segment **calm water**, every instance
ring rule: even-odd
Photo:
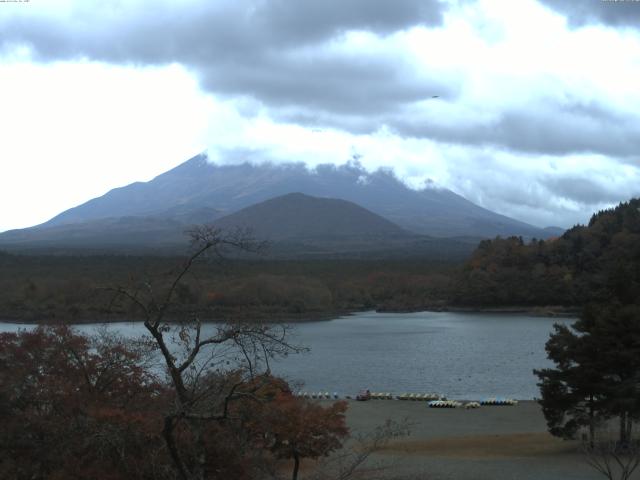
[[[505,396],[528,400],[539,395],[532,369],[550,365],[545,355],[544,346],[554,323],[572,323],[573,319],[552,319],[509,314],[429,313],[388,314],[365,312],[331,321],[297,324],[294,329],[293,342],[310,347],[311,352],[282,359],[272,366],[273,371],[291,380],[304,382],[304,391],[338,391],[341,395],[352,394],[363,388],[394,393],[440,393],[452,398],[478,399],[489,396]],[[116,323],[109,326],[128,336],[136,336],[145,332],[141,323]],[[0,322],[0,331],[12,331],[24,326]],[[89,325],[78,329],[91,332],[96,327]]]

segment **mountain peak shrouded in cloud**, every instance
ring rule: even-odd
[[[90,222],[101,221],[115,217],[149,217],[175,221],[178,217],[191,219],[200,223],[210,223],[218,218],[273,198],[295,193],[350,202],[362,207],[410,232],[437,237],[487,237],[515,235],[540,238],[547,235],[542,229],[484,209],[449,190],[431,188],[411,189],[389,169],[379,169],[369,172],[356,160],[343,165],[323,164],[310,168],[301,163],[276,164],[267,162],[240,163],[221,165],[208,162],[205,154],[200,154],[148,182],[138,182],[125,187],[114,189],[103,196],[61,213],[38,228],[45,229]],[[199,219],[195,212],[204,212],[205,216]]]
[[[0,202],[20,206],[0,218],[0,229],[32,224],[117,186],[152,178],[192,152],[206,150],[217,164],[270,161],[276,165],[302,161],[312,169],[327,163],[341,164],[356,150],[367,173],[359,174],[358,186],[375,182],[378,168],[391,165],[397,177],[411,185],[452,191],[480,206],[538,226],[583,223],[595,211],[640,194],[640,20],[640,2],[533,0],[502,2],[487,0],[262,0],[180,1],[83,2],[76,0],[4,3],[0,9],[0,103],[3,107],[0,178]],[[43,173],[39,180],[32,175],[34,169]]]
[[[133,250],[164,251],[185,246],[185,232],[195,224],[213,224],[224,229],[249,228],[260,238],[297,245],[294,250],[299,253],[334,254],[364,250],[373,256],[377,250],[381,256],[435,254],[455,251],[458,256],[465,256],[480,238],[515,235],[544,238],[556,233],[483,209],[449,190],[429,188],[411,189],[389,169],[378,169],[369,173],[357,160],[342,165],[324,164],[310,168],[301,163],[239,163],[227,165],[211,164],[203,153],[147,182],[139,182],[112,190],[105,195],[63,212],[44,224],[31,228],[6,232],[0,235],[0,245],[4,248],[23,250],[83,248],[93,251]],[[286,256],[288,249],[281,244],[275,250]]]

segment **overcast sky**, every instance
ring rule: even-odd
[[[355,153],[366,168],[393,167],[397,175],[416,188],[428,183],[448,188],[487,208],[539,226],[584,224],[593,212],[640,194],[640,2],[589,0],[183,0],[179,1],[93,0],[33,0],[0,4],[0,231],[38,224],[66,209],[133,181],[146,181],[204,150],[218,163],[243,160],[227,153],[249,148],[269,162],[345,163]]]

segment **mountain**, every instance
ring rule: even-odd
[[[274,258],[391,258],[419,256],[443,260],[461,261],[471,253],[477,242],[466,239],[439,239],[411,233],[378,215],[351,202],[338,199],[320,198],[298,193],[290,193],[248,207],[212,222],[214,226],[226,230],[249,229],[255,239],[269,241],[268,255]],[[61,253],[75,253],[79,250],[90,253],[100,253],[116,251],[131,253],[175,253],[184,249],[189,222],[196,217],[182,213],[172,218],[145,216],[112,217],[82,222],[43,226],[13,231],[0,235],[0,245],[24,251],[34,250]],[[199,210],[200,215],[212,215],[211,211]]]
[[[339,199],[319,198],[299,193],[290,193],[248,207],[215,221],[214,224],[224,229],[249,228],[257,238],[279,241],[313,240],[335,238],[375,238],[406,238],[415,236],[389,221],[351,202]]]
[[[270,241],[269,253],[272,257],[299,258],[397,258],[420,256],[441,260],[461,261],[469,256],[477,242],[464,239],[443,239],[414,234],[405,230],[384,218],[352,202],[338,199],[312,197],[301,193],[291,193],[253,205],[215,221],[214,225],[228,231],[236,229],[250,229],[255,238]]]
[[[174,251],[179,246],[184,247],[186,240],[184,232],[187,227],[185,223],[171,218],[125,216],[127,217],[112,217],[67,224],[34,227],[0,233],[0,248],[17,249],[22,251],[48,249],[56,252],[68,249],[103,252],[113,250],[125,250],[133,253],[142,252],[153,252],[158,253]]]
[[[209,162],[205,155],[199,155],[147,182],[139,182],[120,188],[61,213],[44,224],[0,234],[0,248],[27,250],[36,249],[106,251],[119,250],[162,253],[184,249],[187,239],[184,233],[195,224],[214,223],[222,227],[251,226],[257,237],[275,240],[274,255],[284,256],[349,254],[354,255],[410,255],[443,252],[457,258],[468,254],[481,238],[516,235],[526,238],[546,238],[560,234],[557,228],[541,229],[482,208],[446,189],[426,188],[419,190],[409,188],[389,170],[383,169],[368,173],[359,163],[350,162],[343,166],[323,165],[310,169],[300,163],[216,165]]]
[[[548,238],[550,232],[496,213],[478,206],[449,190],[433,188],[415,190],[408,187],[389,170],[381,169],[371,173],[366,171],[360,164],[352,162],[342,166],[322,165],[310,170],[303,163],[217,165],[210,163],[205,155],[199,155],[145,183],[139,182],[112,190],[106,194],[62,213],[39,227],[43,228],[121,216],[141,216],[179,220],[181,216],[194,216],[195,223],[204,223],[268,199],[294,192],[301,192],[311,196],[341,199],[355,203],[414,233],[438,237],[488,237],[517,235],[525,237]]]

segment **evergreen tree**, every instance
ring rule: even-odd
[[[636,305],[597,305],[586,308],[581,318],[569,328],[558,324],[546,345],[548,357],[556,364],[556,368],[534,371],[539,378],[542,397],[540,402],[551,433],[562,438],[573,438],[581,428],[588,426],[592,443],[596,423],[616,416],[620,422],[619,443],[626,446],[631,440],[632,425],[640,416],[640,307]]]
[[[596,424],[602,419],[607,417],[607,413],[603,406],[601,377],[596,365],[597,361],[593,354],[590,342],[566,326],[555,324],[555,330],[546,345],[547,357],[556,363],[556,368],[539,370],[534,372],[540,379],[541,398],[540,403],[551,434],[566,439],[574,438],[579,430],[584,427],[588,428],[590,441],[593,442]]]

